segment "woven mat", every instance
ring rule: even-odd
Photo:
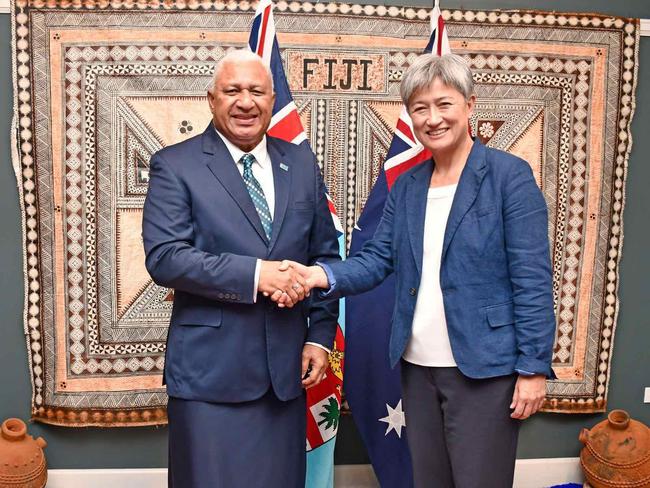
[[[23,213],[25,273],[25,328],[33,387],[33,419],[53,424],[119,426],[165,423],[165,393],[161,385],[166,332],[173,296],[151,282],[144,268],[140,230],[141,210],[147,187],[149,155],[162,147],[200,133],[211,118],[204,95],[215,62],[231,47],[245,45],[254,9],[253,3],[187,0],[152,1],[18,0],[12,7],[15,94],[14,161]],[[594,15],[529,12],[444,11],[453,51],[464,56],[474,69],[479,100],[472,128],[482,141],[528,159],[549,204],[555,299],[558,321],[554,366],[559,379],[550,385],[547,411],[590,412],[605,410],[616,315],[626,164],[630,147],[630,122],[633,111],[639,29],[637,20]],[[275,17],[288,77],[304,124],[349,237],[383,161],[400,108],[398,89],[403,72],[424,47],[429,33],[428,10],[394,7],[278,2]]]

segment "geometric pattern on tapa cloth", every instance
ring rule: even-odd
[[[202,132],[211,117],[204,95],[215,63],[228,49],[246,44],[255,4],[171,1],[163,11],[154,2],[51,2],[18,0],[12,7],[15,110],[13,161],[19,186],[23,222],[25,277],[25,327],[33,388],[32,415],[35,420],[62,425],[126,426],[166,422],[165,394],[161,384],[166,332],[174,294],[153,284],[146,273],[140,231],[142,206],[147,186],[149,156],[158,149]],[[600,15],[527,12],[443,11],[453,52],[462,55],[474,70],[478,100],[471,130],[487,144],[519,155],[529,162],[548,203],[557,327],[553,363],[558,379],[549,383],[546,410],[560,412],[604,411],[617,313],[618,267],[621,251],[626,166],[631,144],[630,130],[637,74],[639,21]],[[397,90],[404,71],[421,51],[429,36],[428,9],[340,4],[278,2],[275,19],[289,85],[348,239],[383,162],[401,106]]]

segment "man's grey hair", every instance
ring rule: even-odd
[[[236,64],[243,62],[253,61],[258,62],[263,66],[270,80],[272,90],[274,90],[274,86],[272,73],[270,67],[265,64],[257,54],[247,49],[235,49],[227,52],[225,56],[216,63],[212,80],[207,90],[212,93],[217,79],[225,64],[232,63]]]
[[[400,94],[404,105],[408,107],[409,100],[417,91],[429,87],[437,78],[445,85],[455,89],[467,100],[474,94],[474,85],[471,71],[466,61],[461,56],[454,54],[447,54],[440,56],[432,54],[424,54],[419,56],[406,72],[400,86]]]

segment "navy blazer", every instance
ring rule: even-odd
[[[461,372],[471,378],[485,378],[511,374],[516,370],[538,373],[552,377],[551,360],[555,326],[547,221],[547,208],[542,194],[535,182],[530,166],[523,160],[507,153],[489,148],[475,140],[457,187],[444,235],[441,263],[440,278],[445,313],[453,356]],[[329,265],[336,283],[329,296],[333,297],[364,292],[378,285],[392,272],[396,273],[396,297],[389,348],[391,366],[395,365],[403,354],[409,340],[420,281],[423,256],[423,241],[427,194],[435,163],[429,160],[403,174],[393,186],[385,205],[383,215],[374,235],[355,256],[343,262]]]
[[[256,259],[272,260],[291,259],[308,265],[322,259],[327,262],[339,259],[337,238],[319,169],[309,148],[293,145],[268,136],[267,145],[273,169],[275,200],[272,236],[268,241],[244,182],[224,143],[210,124],[203,134],[163,149],[152,156],[150,166],[150,182],[143,215],[143,234],[147,270],[158,285],[176,289],[166,351],[165,378],[169,395],[183,399],[222,402],[241,402],[259,398],[272,386],[278,398],[285,401],[301,395],[301,351],[306,340],[329,348],[333,345],[339,304],[308,299],[291,308],[280,309],[268,299],[253,292]]]

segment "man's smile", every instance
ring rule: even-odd
[[[251,125],[257,120],[258,116],[257,114],[232,114],[231,116],[238,124],[243,125]]]

